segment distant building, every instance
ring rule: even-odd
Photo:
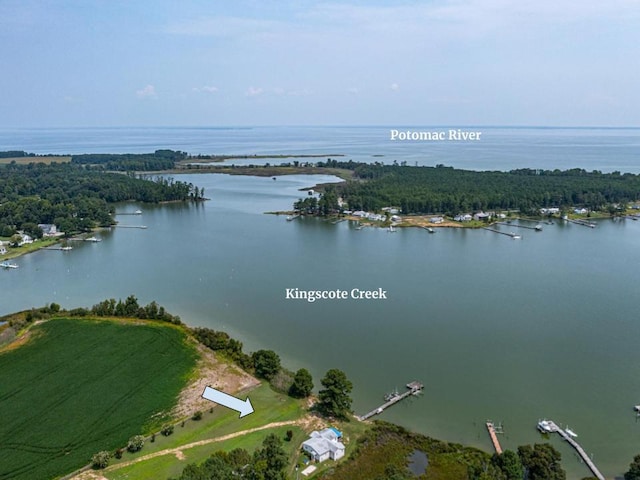
[[[575,210],[574,208],[574,213],[577,214],[587,214],[588,212],[588,210],[584,208],[576,208]]]
[[[30,236],[26,234],[22,233],[21,235],[20,233],[21,238],[20,243],[19,241],[18,246],[23,246],[21,245],[29,244],[33,243],[33,238]]]
[[[481,212],[479,212],[473,215],[473,219],[477,221],[481,220],[485,220],[490,218],[490,215],[487,213]]]
[[[437,224],[443,223],[444,219],[444,218],[440,216],[435,216],[437,217],[432,217],[429,219],[430,223]]]
[[[54,224],[38,224],[38,228],[39,226],[43,232],[44,237],[54,236],[58,233],[57,228]]]
[[[454,217],[455,222],[456,221],[463,222],[467,222],[472,220],[473,218],[471,214],[460,214]]]
[[[540,213],[543,215],[547,215],[556,214],[560,213],[560,209],[557,207],[552,207],[548,208],[542,208],[540,209]]]
[[[392,215],[391,217],[391,221],[394,222],[399,222],[403,219],[400,216],[396,215]]]
[[[5,246],[0,241],[0,255],[3,255],[7,253],[7,250]]]
[[[310,436],[302,445],[303,450],[309,454],[313,460],[319,463],[328,459],[337,460],[343,457],[345,452],[345,448],[341,441],[342,433],[334,428],[327,428],[321,431],[313,431]]]

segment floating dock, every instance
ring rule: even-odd
[[[373,416],[377,415],[381,413],[386,409],[395,404],[408,397],[413,395],[417,395],[423,390],[424,386],[422,383],[415,381],[406,384],[408,391],[402,394],[395,393],[388,396],[388,400],[383,404],[377,408],[369,412],[364,415],[356,418],[362,421],[366,420]]]
[[[542,433],[557,433],[573,447],[584,462],[589,468],[598,480],[606,480],[604,476],[598,469],[594,463],[581,446],[567,432],[552,421],[548,420],[543,420],[538,423],[538,430]]]
[[[503,451],[497,437],[497,434],[496,429],[493,422],[487,420],[486,425],[487,429],[495,450],[498,455],[502,454]]]

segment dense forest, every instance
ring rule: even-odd
[[[165,149],[166,150],[157,150],[153,153],[135,154],[84,154],[72,156],[71,163],[83,165],[89,165],[93,168],[114,171],[155,171],[172,169],[177,161],[187,158],[188,154],[184,152]]]
[[[576,206],[583,206],[592,210],[600,210],[613,204],[637,201],[640,197],[640,175],[616,172],[604,174],[598,171],[588,172],[582,169],[560,170],[544,170],[520,169],[507,172],[495,171],[473,171],[456,169],[439,165],[437,167],[373,164],[329,160],[317,163],[319,167],[344,168],[353,170],[356,179],[327,189],[324,194],[330,197],[324,201],[321,197],[319,208],[324,203],[324,211],[337,208],[337,197],[342,197],[351,210],[377,211],[386,206],[399,206],[404,214],[433,213],[442,213],[453,216],[460,213],[494,209],[517,209],[524,213],[533,213],[543,207],[558,207],[567,209]]]
[[[37,224],[55,224],[59,230],[68,233],[87,230],[99,225],[113,225],[114,202],[129,201],[153,202],[199,200],[203,198],[204,191],[190,183],[186,183],[163,177],[152,178],[140,178],[131,173],[123,174],[89,170],[80,165],[60,163],[44,164],[38,162],[25,165],[10,164],[0,167],[0,236],[8,237],[15,234],[17,230],[37,230]]]

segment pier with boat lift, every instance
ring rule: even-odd
[[[563,220],[575,224],[591,228],[595,228],[596,224],[595,223],[583,220],[575,220],[568,218],[564,218],[563,216]]]
[[[505,232],[487,227],[482,227],[482,229],[493,232],[499,234],[511,237],[513,239],[519,239],[522,237],[514,232]]]
[[[377,408],[357,418],[362,421],[366,420],[373,416],[380,414],[386,409],[406,398],[417,395],[424,389],[424,384],[414,381],[406,384],[408,390],[401,394],[396,391],[385,396],[386,402]]]
[[[542,226],[538,224],[534,227],[529,226],[516,224],[505,222],[496,222],[497,225],[505,225],[510,226],[516,228],[521,228],[533,230],[537,231],[541,231],[543,230]]]
[[[582,460],[589,468],[595,477],[599,480],[606,480],[603,474],[598,469],[594,463],[581,446],[577,443],[573,437],[577,437],[577,435],[568,428],[564,429],[561,428],[551,420],[543,420],[538,422],[538,426],[537,427],[540,432],[544,434],[557,433],[574,448]]]

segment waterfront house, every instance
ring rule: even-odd
[[[328,459],[337,460],[343,457],[345,452],[345,448],[341,441],[342,437],[342,433],[334,428],[327,428],[321,431],[314,431],[310,434],[310,438],[302,443],[303,450],[309,454],[313,460],[319,463]]]
[[[26,234],[22,233],[21,235],[20,233],[21,238],[20,243],[19,241],[18,246],[23,246],[21,245],[29,244],[33,243],[33,238],[30,236]]]
[[[58,232],[57,231],[57,227],[53,224],[38,224],[38,226],[43,232],[43,236],[47,237],[51,236],[55,236]]]
[[[466,222],[471,221],[473,217],[469,214],[460,214],[456,216],[455,215],[454,220],[457,221],[462,222]]]
[[[400,216],[396,215],[392,215],[391,217],[391,221],[394,222],[399,222],[403,219]]]
[[[7,253],[7,250],[5,246],[0,241],[0,255],[3,255]]]
[[[575,210],[574,208],[574,213],[577,214],[587,214],[588,212],[588,210],[584,208],[576,208]]]
[[[432,217],[429,219],[430,223],[437,224],[443,223],[444,219],[444,218],[440,216],[435,216],[437,217]]]
[[[547,215],[558,214],[560,213],[560,209],[557,207],[552,207],[548,208],[542,208],[540,209],[540,213],[543,215]]]
[[[490,215],[481,211],[473,215],[473,219],[477,221],[488,220],[490,217]]]

